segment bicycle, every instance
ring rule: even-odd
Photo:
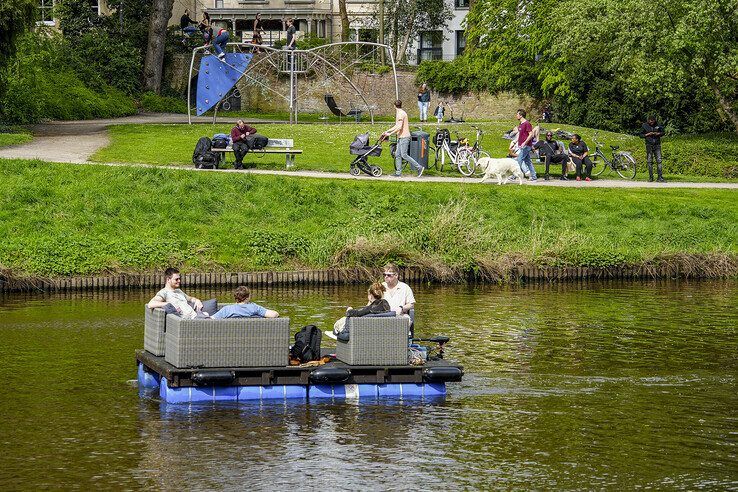
[[[446,161],[447,156],[460,173],[465,176],[470,176],[476,171],[476,158],[473,150],[468,144],[468,140],[456,134],[457,140],[452,142],[449,130],[437,128],[436,134],[434,138],[435,150],[435,158],[434,165],[439,171],[443,171]]]
[[[596,145],[595,152],[589,156],[593,164],[591,176],[599,176],[604,172],[606,168],[616,171],[618,175],[625,179],[634,179],[636,174],[636,161],[629,152],[622,151],[618,151],[619,146],[609,145],[612,155],[609,160],[602,151],[603,144],[597,140],[598,131],[594,133],[593,140]]]
[[[476,164],[480,158],[490,158],[491,156],[488,152],[484,151],[481,147],[481,143],[484,136],[484,132],[478,127],[474,125],[470,125],[476,132],[475,142],[469,149],[473,154],[475,158],[475,168],[472,174],[481,174]]]

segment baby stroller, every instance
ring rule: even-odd
[[[382,152],[381,146],[383,139],[380,138],[374,146],[369,146],[369,132],[355,136],[354,141],[349,145],[350,154],[357,156],[350,165],[350,174],[356,176],[363,172],[368,175],[376,177],[381,176],[383,172],[381,167],[369,164],[367,160],[368,156],[380,156]]]

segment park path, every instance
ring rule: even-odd
[[[215,172],[297,176],[311,178],[356,179],[396,181],[464,183],[480,182],[478,178],[424,176],[418,179],[408,174],[402,178],[387,176],[376,178],[363,175],[353,177],[347,172],[342,173],[314,171],[290,171],[251,169],[242,171],[230,169],[216,170],[197,170],[192,167],[182,167],[128,163],[102,163],[90,162],[89,158],[98,150],[110,144],[107,129],[110,125],[127,124],[187,124],[187,116],[179,114],[142,114],[128,117],[110,119],[54,122],[37,125],[31,127],[34,138],[30,143],[0,148],[0,158],[17,159],[37,159],[53,162],[94,165],[179,169],[188,172]],[[629,181],[617,179],[598,179],[588,183],[553,179],[547,182],[541,178],[535,182],[525,182],[529,186],[569,187],[614,188],[697,188],[738,189],[738,183],[686,182],[651,183],[642,181]],[[193,117],[193,123],[208,123],[213,120],[209,117]],[[220,118],[219,123],[236,123],[234,118]],[[273,123],[267,120],[249,120],[254,123]],[[495,179],[486,183],[496,184]]]

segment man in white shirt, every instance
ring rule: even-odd
[[[184,319],[193,319],[199,317],[209,317],[208,313],[202,312],[203,303],[198,299],[187,295],[179,288],[181,283],[181,276],[179,270],[170,267],[165,272],[165,287],[158,292],[147,304],[148,309],[161,308],[170,303]],[[193,304],[194,308],[190,305],[190,301]]]
[[[412,289],[408,285],[403,282],[399,281],[398,275],[399,271],[395,264],[390,263],[384,266],[384,280],[383,285],[386,289],[384,293],[383,297],[389,304],[391,309],[395,311],[398,315],[409,314],[410,310],[414,308],[415,300]]]

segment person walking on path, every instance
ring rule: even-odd
[[[246,140],[248,136],[256,134],[257,132],[256,128],[249,126],[241,119],[239,119],[236,126],[231,131],[232,146],[235,157],[234,169],[243,169],[243,159],[250,149],[250,148]]]
[[[421,177],[425,169],[413,159],[408,153],[411,140],[411,134],[409,129],[408,116],[406,112],[402,109],[402,101],[398,99],[394,104],[396,111],[396,121],[394,126],[382,133],[381,139],[385,139],[394,133],[398,133],[398,140],[395,155],[395,172],[393,176],[397,177],[401,176],[402,166],[403,159],[408,162],[413,170],[417,173],[417,177]]]
[[[530,174],[530,181],[536,181],[537,177],[536,172],[531,160],[530,154],[532,150],[531,143],[534,137],[533,128],[531,124],[526,118],[527,112],[523,109],[519,109],[516,114],[516,118],[519,121],[517,137],[517,142],[520,149],[517,158],[519,165],[524,174]]]
[[[261,31],[262,31],[261,20],[261,14],[257,13],[254,20],[253,29],[252,44],[257,45],[261,45],[263,42]]]
[[[418,91],[418,96],[419,118],[421,122],[426,122],[431,96],[426,83],[423,83],[420,87]]]
[[[642,125],[641,133],[641,137],[645,139],[647,161],[649,176],[649,182],[654,182],[653,169],[653,162],[655,159],[657,166],[657,182],[666,182],[662,175],[662,162],[661,139],[665,133],[663,127],[658,124],[654,116],[648,116],[647,122]]]

